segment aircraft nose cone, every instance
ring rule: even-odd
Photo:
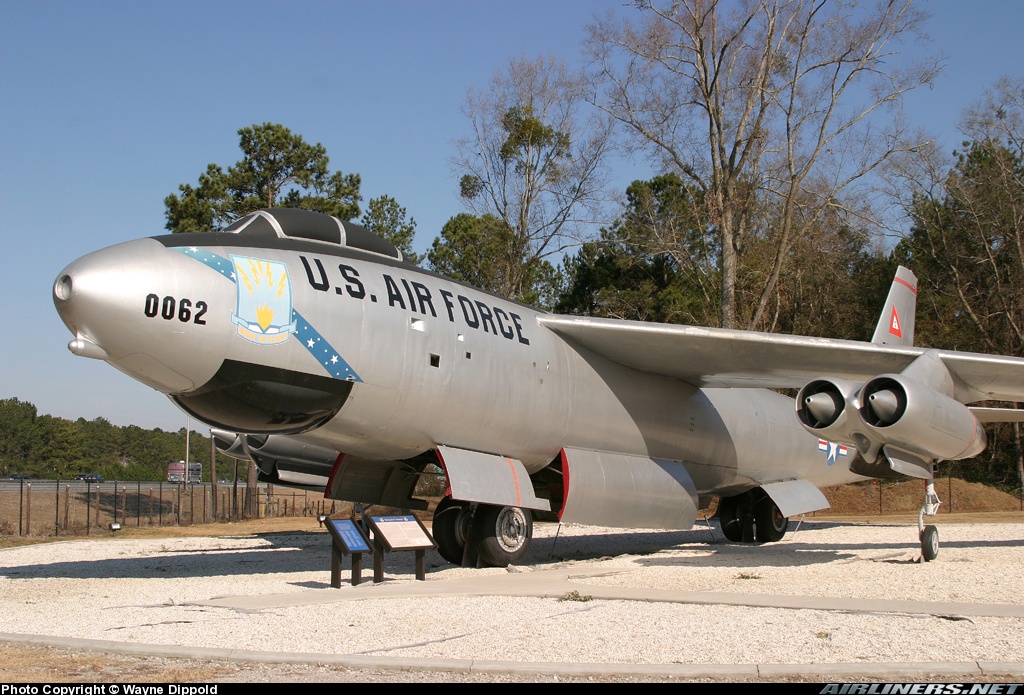
[[[75,311],[89,300],[79,297],[77,301],[72,301],[75,297],[75,272],[69,268],[60,274],[54,284],[53,293],[54,304],[63,322],[76,336],[68,345],[69,350],[76,355],[95,359],[108,360],[110,355],[94,339],[87,337],[79,332],[78,328],[80,321],[75,315],[82,312]]]
[[[73,275],[67,267],[57,278],[54,284],[53,291],[53,301],[59,315],[66,326],[74,333],[76,330],[74,326],[74,312],[71,306],[71,300],[73,295],[74,285]]]
[[[73,262],[63,269],[54,282],[52,297],[59,316],[76,338],[69,346],[73,352],[103,359],[110,357],[110,353],[101,347],[105,341],[115,347],[117,340],[116,324],[124,321],[125,306],[125,287],[128,276],[121,258],[124,254],[120,247],[112,247],[85,256]],[[95,346],[102,354],[94,350],[89,350],[87,346]]]
[[[194,381],[181,375],[181,366],[168,366],[173,359],[173,328],[168,320],[161,325],[149,317],[156,291],[177,280],[176,269],[160,245],[151,239],[142,239],[106,248],[82,257],[65,267],[57,276],[53,285],[52,298],[59,316],[75,337],[67,346],[74,355],[104,360],[121,370],[164,392],[172,392],[194,387]]]

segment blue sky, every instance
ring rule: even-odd
[[[417,222],[417,249],[426,249],[445,221],[462,210],[448,163],[455,139],[469,132],[461,110],[468,88],[485,89],[490,76],[514,57],[553,54],[575,64],[586,25],[596,13],[631,14],[625,0],[449,0],[376,2],[150,1],[0,0],[0,224],[4,246],[0,284],[5,334],[0,343],[0,396],[35,403],[40,413],[175,430],[185,425],[185,416],[163,396],[100,362],[74,356],[65,348],[72,337],[56,315],[50,296],[52,281],[66,264],[89,251],[134,238],[164,233],[164,198],[182,183],[194,183],[209,162],[228,166],[239,160],[237,129],[257,123],[277,122],[327,149],[333,171],[361,174],[363,201],[386,194],[395,198]],[[916,93],[908,103],[912,118],[954,148],[959,140],[954,128],[959,113],[1001,75],[1022,73],[1019,32],[1024,23],[1024,2],[929,2],[931,43],[919,46],[922,53],[944,52],[948,61],[934,88]],[[619,162],[615,178],[623,184],[648,173],[642,163]]]

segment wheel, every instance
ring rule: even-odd
[[[719,501],[718,514],[723,534],[730,542],[754,542],[754,522],[752,497],[751,492],[729,497],[722,497]]]
[[[479,561],[482,566],[503,567],[514,563],[523,557],[528,549],[532,533],[532,517],[529,511],[520,508],[485,505],[479,505],[475,514],[473,530]]]
[[[472,511],[469,503],[455,500],[449,497],[445,497],[438,504],[433,515],[432,526],[432,535],[438,546],[438,552],[446,560],[457,565],[462,565],[466,542],[469,533],[472,520]]]
[[[922,556],[925,561],[931,561],[937,558],[939,550],[939,540],[937,527],[933,525],[926,525],[921,534],[921,544]]]
[[[718,511],[718,515],[722,531],[727,540],[734,542],[742,542],[742,530],[738,513],[737,497],[723,497],[719,499]]]
[[[754,512],[756,529],[756,540],[761,543],[770,542],[778,542],[783,538],[788,528],[788,518],[783,516],[776,505],[769,496],[765,495],[755,506]]]

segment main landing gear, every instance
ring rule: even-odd
[[[777,542],[783,538],[788,528],[788,518],[783,516],[774,502],[760,487],[734,496],[719,498],[718,515],[723,533],[728,540],[735,542]]]
[[[530,511],[521,508],[469,503],[445,497],[438,505],[433,516],[432,533],[442,557],[456,565],[477,564],[481,566],[503,567],[514,563],[525,555],[532,537],[532,517]]]
[[[461,565],[467,541],[471,534],[471,528],[473,517],[470,505],[464,502],[456,501],[449,497],[445,497],[440,501],[435,510],[432,523],[432,535],[438,546],[438,552],[443,558],[456,565]]]

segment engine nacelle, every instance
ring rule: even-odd
[[[210,428],[211,435],[218,450],[229,457],[238,460],[250,460],[250,456],[244,451],[242,435],[230,431],[214,428]]]
[[[304,467],[320,471],[320,475],[329,476],[340,453],[336,450],[301,443],[280,435],[244,435],[246,447],[262,470],[265,462],[281,463]]]
[[[868,464],[874,462],[885,446],[890,462],[898,449],[925,460],[956,460],[973,457],[984,451],[988,440],[981,424],[965,405],[904,375],[888,374],[878,376],[861,385],[842,379],[824,378],[811,381],[800,390],[796,402],[797,417],[807,431],[823,439],[853,445]]]
[[[870,439],[936,460],[956,460],[973,457],[985,450],[987,437],[981,424],[965,405],[939,392],[902,375],[889,374],[876,377],[866,382],[859,396],[859,412]]]
[[[323,468],[329,474],[339,455],[339,451],[301,443],[280,435],[262,435],[240,434],[218,429],[210,429],[216,445],[220,452],[232,458],[247,460],[281,461]]]
[[[301,443],[281,435],[264,435],[238,434],[224,430],[212,429],[211,433],[220,452],[232,458],[255,462],[261,474],[260,480],[308,489],[323,489],[340,454],[338,451]]]

